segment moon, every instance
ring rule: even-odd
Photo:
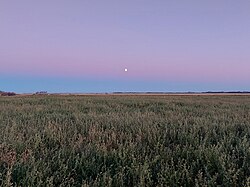
[[[124,71],[127,72],[128,70],[129,69],[125,68]]]

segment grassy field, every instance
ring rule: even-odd
[[[0,186],[124,186],[250,186],[250,96],[198,96],[163,96],[120,96],[105,95],[101,96],[30,96],[0,97]]]

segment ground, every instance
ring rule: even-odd
[[[225,186],[246,186],[250,184],[250,95],[135,95],[117,95],[27,95],[11,97],[0,97],[0,186],[7,186],[133,186],[214,186],[218,185]]]

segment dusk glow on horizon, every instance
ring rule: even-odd
[[[38,90],[47,90],[51,92],[101,92],[124,91],[250,91],[250,1],[216,0],[209,0],[201,1],[195,0],[185,1],[147,0],[143,1],[131,0],[124,1],[110,0],[105,1],[59,0],[52,1],[48,0],[38,1],[27,0],[19,1],[0,0],[0,90],[22,92],[32,92]]]

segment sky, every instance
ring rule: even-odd
[[[0,0],[0,90],[27,93],[39,91],[58,92],[84,92],[149,91],[155,92],[160,91],[172,92],[193,91],[250,91],[250,4],[249,0],[117,0],[30,0]]]

